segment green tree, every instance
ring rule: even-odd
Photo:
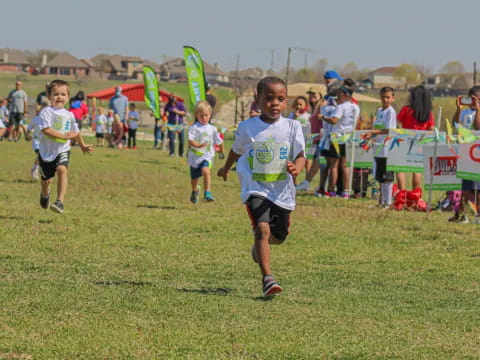
[[[465,72],[465,68],[463,64],[461,62],[457,61],[450,61],[442,67],[440,72],[443,74],[456,74],[463,73]]]
[[[405,86],[408,87],[408,85],[412,85],[418,82],[419,81],[419,77],[418,73],[414,65],[404,63],[397,67],[394,72],[394,78],[399,79],[397,80],[405,79]]]

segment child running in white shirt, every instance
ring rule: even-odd
[[[55,80],[50,82],[47,88],[47,95],[52,105],[43,109],[39,114],[40,120],[38,126],[42,134],[39,149],[39,160],[41,180],[41,184],[40,205],[45,209],[49,208],[55,212],[63,214],[64,210],[64,199],[67,188],[67,169],[69,164],[70,152],[70,139],[75,139],[84,153],[90,153],[93,149],[91,145],[86,145],[80,133],[73,114],[64,108],[69,100],[70,93],[68,81],[60,80]],[[58,177],[57,192],[57,199],[54,204],[49,204],[50,196],[50,185],[55,173]]]
[[[241,185],[241,199],[246,205],[254,230],[254,245],[252,249],[252,258],[259,264],[262,275],[263,295],[268,297],[279,293],[283,290],[272,275],[270,264],[270,244],[281,244],[286,238],[289,232],[290,214],[295,208],[295,188],[293,180],[303,168],[305,164],[305,146],[301,126],[299,122],[282,117],[282,113],[287,107],[287,86],[282,79],[275,77],[265,77],[257,85],[257,102],[261,110],[261,115],[251,118],[240,123],[234,143],[223,168],[217,172],[226,181],[230,169],[238,159],[237,170]]]
[[[379,206],[384,208],[392,206],[392,193],[394,177],[394,172],[387,172],[387,146],[384,142],[389,130],[397,128],[396,113],[392,105],[395,99],[394,89],[390,87],[385,87],[380,90],[380,96],[382,107],[378,109],[373,124],[373,129],[370,135],[375,135],[373,148],[375,156],[375,178],[380,184],[380,193]]]
[[[188,162],[190,166],[190,170],[192,191],[190,199],[192,203],[198,203],[199,191],[198,186],[199,178],[203,176],[204,184],[204,199],[207,201],[214,201],[211,191],[211,167],[215,153],[215,145],[219,145],[220,151],[223,155],[223,142],[217,130],[214,126],[209,124],[212,114],[212,107],[205,101],[201,101],[196,104],[195,113],[196,122],[189,128],[188,135],[188,141],[190,148],[188,155]]]
[[[40,104],[39,110],[37,114],[30,123],[27,128],[27,133],[30,139],[30,133],[33,132],[32,141],[32,148],[35,153],[34,163],[31,170],[31,175],[35,180],[39,180],[39,160],[38,158],[40,143],[41,132],[39,126],[41,119],[39,116],[40,111],[51,104],[48,99],[44,98]]]

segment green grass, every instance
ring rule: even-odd
[[[152,143],[141,143],[137,152],[98,148],[92,156],[83,156],[78,148],[73,148],[64,216],[41,209],[38,203],[39,184],[30,181],[29,170],[34,157],[29,144],[0,142],[3,158],[0,171],[0,359],[380,359],[478,359],[480,344],[480,252],[478,240],[479,226],[447,223],[448,214],[432,214],[428,222],[423,213],[383,211],[368,208],[372,200],[319,199],[299,194],[297,210],[292,215],[292,233],[284,244],[273,249],[272,265],[274,273],[285,288],[283,294],[271,301],[262,301],[259,270],[250,258],[252,235],[247,214],[239,199],[239,185],[234,172],[227,184],[214,178],[213,193],[218,199],[213,203],[190,204],[188,167],[183,159],[169,158],[165,152],[150,149]]]

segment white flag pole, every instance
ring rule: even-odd
[[[428,202],[427,213],[427,220],[432,207],[432,194],[433,180],[436,161],[437,157],[438,145],[438,136],[441,123],[442,109],[441,105],[438,111],[438,115],[434,132],[434,151],[432,164],[431,168],[430,164],[426,164],[426,165],[430,167],[430,177],[429,182],[430,183],[429,190]]]

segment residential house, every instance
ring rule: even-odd
[[[72,55],[66,52],[61,52],[54,57],[50,60],[46,59],[46,55],[43,56],[42,63],[42,71],[44,74],[55,75],[80,77],[84,77],[88,76],[89,70],[88,65],[84,62]]]
[[[185,62],[183,58],[178,57],[165,62],[159,66],[160,79],[164,81],[176,82],[180,82],[187,81],[187,77],[186,73]],[[204,61],[203,61],[205,76],[207,82],[211,84],[225,85],[229,85],[229,76],[225,72],[221,70],[217,62],[212,65]]]
[[[217,62],[212,65],[206,62],[204,62],[204,69],[206,81],[210,84],[227,85],[229,85],[230,82],[229,77],[225,72],[221,70]]]
[[[12,49],[0,49],[0,72],[25,72],[29,71],[30,66],[29,62],[26,57],[23,51]]]
[[[378,89],[384,87],[390,87],[398,89],[404,89],[406,86],[406,78],[402,76],[402,77],[395,76],[396,67],[381,67],[369,73],[369,82],[372,84],[373,88]]]
[[[143,64],[143,61],[140,57],[115,55],[100,54],[90,59],[93,64],[95,64],[95,68],[98,73],[106,75],[109,79],[116,80],[124,80],[132,78],[139,66]]]

